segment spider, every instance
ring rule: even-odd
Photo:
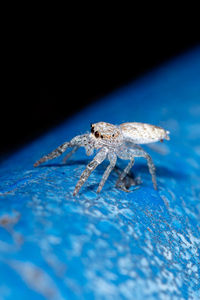
[[[144,157],[147,161],[148,168],[152,178],[154,189],[157,189],[157,185],[154,164],[150,155],[141,148],[138,144],[145,144],[159,141],[163,141],[163,139],[169,140],[169,132],[160,127],[144,123],[128,122],[130,123],[123,123],[119,125],[115,125],[104,122],[99,122],[91,125],[91,131],[92,132],[76,136],[69,142],[66,142],[53,151],[49,154],[44,156],[33,165],[35,167],[48,160],[53,159],[61,155],[69,147],[73,149],[68,153],[64,159],[65,162],[71,155],[77,151],[79,147],[84,147],[88,156],[93,154],[94,150],[98,150],[98,151],[93,160],[87,165],[75,187],[73,195],[77,194],[90,175],[92,171],[108,157],[109,163],[103,175],[97,190],[97,193],[101,191],[109,175],[115,166],[116,165],[117,157],[124,160],[129,160],[128,164],[119,176],[117,184],[120,184],[128,173],[134,164],[134,157]]]

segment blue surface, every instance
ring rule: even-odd
[[[0,174],[0,300],[9,299],[71,299],[199,299],[200,295],[200,47],[195,50],[167,64],[128,86],[113,93],[75,116],[64,124],[29,145],[1,163]],[[96,191],[107,162],[98,167],[81,190],[78,197],[72,196],[75,185],[84,167],[91,158],[86,156],[83,150],[79,150],[70,160],[67,165],[63,165],[61,157],[34,169],[32,164],[43,155],[49,152],[65,141],[88,130],[91,122],[104,121],[117,124],[127,121],[145,122],[162,126],[171,131],[171,141],[163,143],[158,143],[146,148],[151,155],[157,167],[158,192],[154,190],[144,159],[138,159],[133,169],[134,175],[140,177],[142,181],[140,188],[130,193],[125,193],[115,188],[117,174],[113,172],[106,183],[101,193],[97,195]],[[118,160],[118,168],[123,168],[127,162]]]

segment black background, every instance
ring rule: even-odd
[[[43,31],[36,47],[37,59],[34,51],[24,57],[27,71],[24,75],[24,80],[18,80],[18,76],[15,72],[16,84],[10,84],[6,92],[7,96],[1,105],[1,143],[0,154],[8,154],[35,138],[80,110],[87,105],[120,86],[124,85],[163,63],[191,49],[199,44],[199,38],[182,28],[182,32],[173,30],[169,32],[156,31],[152,28],[141,30],[133,28],[127,32],[124,28],[120,33],[117,27],[110,31],[98,29],[98,32],[90,27],[90,32],[86,29],[68,30],[65,35],[54,32],[52,28],[48,27]]]

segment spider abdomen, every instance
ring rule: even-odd
[[[160,140],[161,141],[164,139],[169,140],[169,135],[168,137],[169,132],[162,128],[157,126],[144,123],[130,122],[128,123],[124,123],[120,125],[124,138],[131,141],[136,144],[144,144],[149,143],[156,142]]]

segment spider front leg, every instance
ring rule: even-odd
[[[100,183],[97,190],[98,194],[101,191],[109,175],[115,166],[116,164],[117,158],[116,154],[112,153],[110,153],[108,154],[108,158],[110,162],[110,163],[106,169],[104,173]]]
[[[80,146],[74,146],[74,148],[68,153],[67,154],[63,159],[63,163],[67,163],[65,162],[78,150]]]
[[[37,161],[35,162],[34,167],[36,167],[42,163],[46,162],[47,161],[55,158],[59,156],[65,151],[66,151],[67,148],[70,147],[70,143],[68,142],[67,142],[63,144],[47,155],[44,156]]]
[[[69,147],[73,148],[71,152],[68,153],[65,159],[65,162],[80,146],[84,146],[86,147],[88,143],[89,135],[87,134],[83,134],[85,135],[80,135],[73,138],[70,142],[66,142],[47,155],[44,156],[40,159],[34,164],[34,167],[36,167],[42,163],[55,158],[59,156],[64,152],[65,152],[68,147]]]
[[[96,155],[92,161],[86,166],[86,168],[81,175],[79,180],[75,187],[73,195],[75,196],[79,191],[82,186],[88,178],[94,169],[100,164],[104,161],[107,155],[107,149],[102,148]]]

